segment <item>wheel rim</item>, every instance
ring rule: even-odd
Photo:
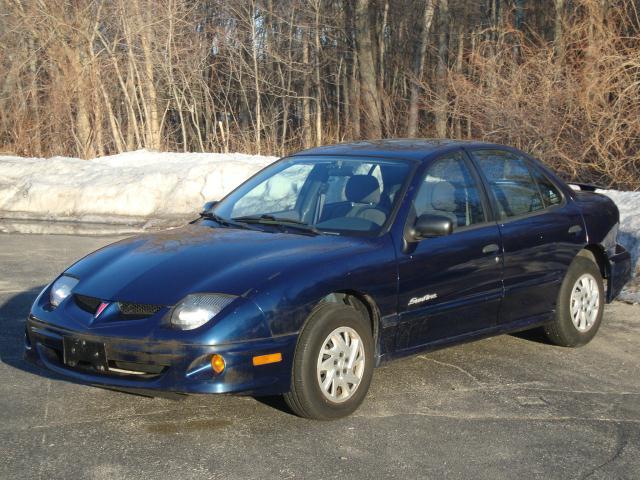
[[[581,332],[585,332],[591,329],[597,318],[600,307],[600,293],[597,281],[593,275],[586,273],[579,277],[573,287],[570,299],[570,312],[572,321],[576,329]]]
[[[323,342],[317,359],[317,379],[321,390],[325,398],[334,403],[342,403],[353,396],[362,380],[365,366],[365,357],[362,339],[356,331],[349,327],[339,327],[330,333]]]

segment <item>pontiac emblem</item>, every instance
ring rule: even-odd
[[[95,315],[94,313],[94,318],[97,319],[100,314],[108,307],[109,303],[110,302],[101,302],[97,309]]]

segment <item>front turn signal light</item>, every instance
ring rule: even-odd
[[[225,363],[224,359],[221,355],[217,354],[214,354],[211,358],[211,364],[213,371],[217,374],[219,374],[223,372],[225,368]]]

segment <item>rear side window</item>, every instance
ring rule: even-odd
[[[536,172],[536,176],[541,176],[540,180],[545,179],[548,184],[546,188],[539,187],[525,159],[511,152],[487,150],[477,150],[472,153],[489,184],[497,203],[500,219],[524,215],[542,210],[555,203],[560,203],[560,194],[550,182]],[[547,200],[544,200],[541,191],[546,192]]]
[[[541,172],[534,168],[532,168],[531,173],[539,188],[542,196],[545,207],[549,207],[555,205],[562,203],[562,197],[557,187]]]

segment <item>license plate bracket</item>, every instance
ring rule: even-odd
[[[108,369],[108,363],[106,353],[106,349],[104,343],[92,341],[74,337],[66,336],[63,339],[63,355],[65,365],[72,367],[87,365],[91,366],[99,372],[106,372]]]

